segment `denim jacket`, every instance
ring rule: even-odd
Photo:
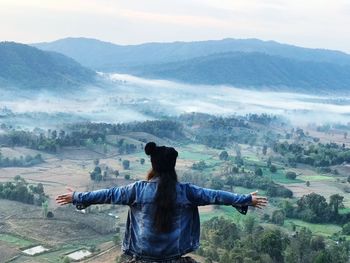
[[[177,193],[176,202],[176,210],[174,214],[174,221],[175,227],[170,232],[164,233],[157,232],[153,224],[153,217],[155,209],[155,198],[158,182],[157,178],[147,181],[139,181],[125,186],[117,187],[89,192],[74,192],[73,197],[73,203],[79,209],[83,209],[92,204],[112,204],[129,205],[129,209],[124,239],[122,243],[122,250],[127,254],[142,259],[155,261],[166,260],[179,257],[195,250],[199,247],[200,225],[198,206],[202,206],[212,204],[233,206],[241,213],[246,214],[248,207],[252,202],[252,196],[236,194],[229,192],[202,188],[189,183],[177,183],[176,188]]]

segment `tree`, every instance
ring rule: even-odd
[[[130,161],[128,160],[123,160],[122,164],[124,169],[124,170],[128,170],[130,167]]]
[[[140,164],[143,165],[145,163],[145,159],[143,158],[140,159]]]
[[[129,180],[130,180],[130,174],[125,174],[124,177],[124,179]]]
[[[90,171],[90,176],[91,180],[95,181],[99,181],[98,182],[102,180],[102,171],[100,167],[98,166],[97,165],[91,173]]]
[[[230,189],[232,192],[233,186],[235,184],[235,180],[233,176],[228,176],[226,180],[226,184],[230,186]]]
[[[308,180],[306,183],[307,188],[308,187],[310,186],[310,182]]]
[[[258,250],[261,252],[266,253],[276,262],[283,262],[283,252],[286,247],[286,243],[285,240],[286,240],[280,230],[276,229],[268,229],[270,230],[265,230],[260,236],[258,240]]]
[[[287,171],[285,175],[286,177],[287,178],[292,180],[296,179],[297,175],[295,172],[289,171],[288,172]]]
[[[297,212],[299,217],[304,220],[312,223],[327,222],[329,218],[330,214],[330,209],[326,200],[323,196],[315,193],[310,193],[312,194],[305,195],[300,198],[297,202],[298,207],[297,208]]]
[[[219,156],[220,161],[221,160],[225,160],[224,161],[228,160],[229,156],[227,152],[228,151],[222,151]]]
[[[277,169],[275,165],[270,165],[269,169],[271,171],[269,172],[276,173],[277,171]]]
[[[342,228],[342,233],[345,235],[350,235],[350,222],[345,224],[344,224]]]
[[[343,208],[344,206],[343,202],[344,198],[345,197],[338,195],[340,194],[334,194],[330,196],[329,207],[330,205],[331,211],[335,214],[333,215],[338,215],[339,213],[339,208]]]
[[[214,178],[211,180],[210,187],[211,188],[217,190],[222,190],[224,186],[223,182],[219,179],[218,178]]]
[[[207,163],[206,165],[205,161],[202,160],[197,163],[193,163],[192,168],[193,170],[197,170],[201,171],[205,169],[206,167],[207,169]]]
[[[225,250],[225,252],[223,254],[220,258],[220,259],[219,263],[230,263],[232,262],[230,258],[230,256],[227,250]]]
[[[272,159],[270,156],[267,161],[267,167],[270,167],[272,164]]]
[[[243,223],[244,229],[248,234],[252,234],[256,221],[255,217],[250,215],[248,215],[244,218]]]
[[[275,210],[272,215],[271,221],[275,224],[283,226],[282,225],[284,224],[285,216],[284,212],[281,210]]]
[[[262,176],[263,174],[263,172],[261,168],[259,167],[258,166],[255,170],[255,172],[254,172],[256,176]]]
[[[262,149],[263,156],[264,155],[268,154],[267,153],[267,145],[264,145]]]
[[[107,144],[105,143],[103,143],[103,150],[104,154],[107,154],[108,150]]]
[[[46,201],[42,203],[42,214],[44,218],[47,218],[48,212],[48,201]]]

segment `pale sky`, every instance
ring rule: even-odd
[[[28,43],[51,41],[67,37],[89,37],[120,44],[135,44],[147,42],[191,41],[228,38],[258,38],[264,40],[272,40],[306,47],[336,49],[350,53],[350,0],[218,0],[102,0],[0,0],[0,41],[12,41]]]

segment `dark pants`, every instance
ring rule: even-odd
[[[176,259],[159,261],[151,261],[140,259],[132,258],[134,257],[124,254],[119,258],[119,259],[118,263],[199,263],[190,257],[181,257]]]

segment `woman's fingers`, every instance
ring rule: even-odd
[[[60,195],[56,197],[56,203],[60,205],[64,205],[67,204],[72,203],[72,193],[68,193],[66,194]]]
[[[265,207],[268,203],[268,199],[265,197],[261,196],[257,196],[255,191],[254,193],[253,191],[252,196],[252,205],[257,208],[261,209]]]

